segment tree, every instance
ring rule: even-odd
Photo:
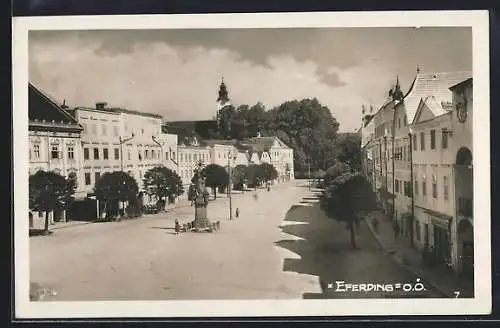
[[[72,199],[76,186],[71,179],[66,180],[64,177],[54,172],[39,171],[29,177],[29,204],[32,209],[45,212],[45,219],[44,230],[45,234],[49,234],[49,213],[59,209],[64,209],[68,207]]]
[[[235,189],[238,190],[243,188],[243,184],[247,181],[248,177],[248,167],[240,164],[241,165],[237,165],[233,170],[232,168],[232,181],[235,186]]]
[[[150,169],[145,173],[144,178],[144,185],[152,189],[153,193],[160,199],[164,197],[167,199],[181,195],[184,191],[181,177],[175,172],[169,169],[164,166],[159,166]]]
[[[127,173],[120,171],[113,172],[105,172],[95,184],[94,192],[98,200],[104,202],[105,206],[106,217],[111,214],[117,214],[119,202],[134,202],[137,198],[139,189],[136,180]]]
[[[324,182],[327,186],[335,179],[343,174],[351,171],[351,167],[345,163],[341,162],[339,162],[334,165],[327,169],[327,170],[324,176]]]
[[[256,187],[260,185],[264,180],[264,171],[262,166],[257,164],[250,164],[247,169],[247,178],[249,186],[254,187]]]
[[[278,176],[278,173],[276,169],[272,164],[266,163],[261,163],[260,166],[259,170],[261,171],[260,175],[266,183],[269,181],[275,180]]]
[[[337,158],[338,160],[348,164],[353,170],[357,171],[361,171],[361,137],[359,133],[343,133],[338,136],[337,144],[339,151]]]
[[[202,169],[201,173],[205,178],[205,186],[212,188],[214,195],[215,200],[217,196],[217,188],[223,188],[227,186],[229,182],[229,177],[228,173],[225,168],[219,165],[215,164],[210,164]]]
[[[350,232],[350,238],[352,247],[356,249],[357,247],[355,236],[355,227],[359,226],[360,219],[364,212],[368,212],[376,209],[376,198],[371,186],[364,176],[357,172],[347,172],[334,179],[324,192],[320,200],[321,207],[328,217],[336,219],[338,221],[346,223],[346,227]]]

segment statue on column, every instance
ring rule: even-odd
[[[195,184],[196,188],[195,203],[195,213],[194,228],[198,230],[209,229],[210,227],[210,223],[207,217],[208,194],[205,187],[205,178],[202,173],[202,165],[200,161],[195,170]]]

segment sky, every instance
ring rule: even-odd
[[[29,31],[29,78],[36,86],[56,100],[72,106],[93,106],[97,102],[105,101],[111,106],[161,114],[165,121],[211,119],[215,113],[217,93],[223,75],[232,103],[236,105],[263,103],[268,109],[290,100],[316,97],[323,105],[327,106],[340,124],[339,132],[351,132],[361,126],[361,105],[372,105],[376,108],[382,104],[398,75],[404,92],[408,89],[415,76],[417,66],[424,72],[435,72],[472,70],[472,29],[463,27],[411,28],[322,28],[162,30],[35,31]]]

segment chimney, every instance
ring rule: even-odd
[[[107,105],[107,103],[105,102],[97,102],[96,105],[96,109],[99,110],[104,110]]]

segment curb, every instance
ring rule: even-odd
[[[378,234],[376,234],[372,225],[367,218],[364,219],[372,235],[376,240],[379,246],[379,248],[392,258],[394,262],[408,270],[418,277],[422,277],[433,288],[443,295],[450,298],[454,298],[454,295],[450,294],[449,292],[445,291],[440,287],[431,279],[426,278],[424,273],[423,275],[421,271],[418,271],[412,267],[403,263],[397,256],[389,253],[387,248],[383,244]]]

